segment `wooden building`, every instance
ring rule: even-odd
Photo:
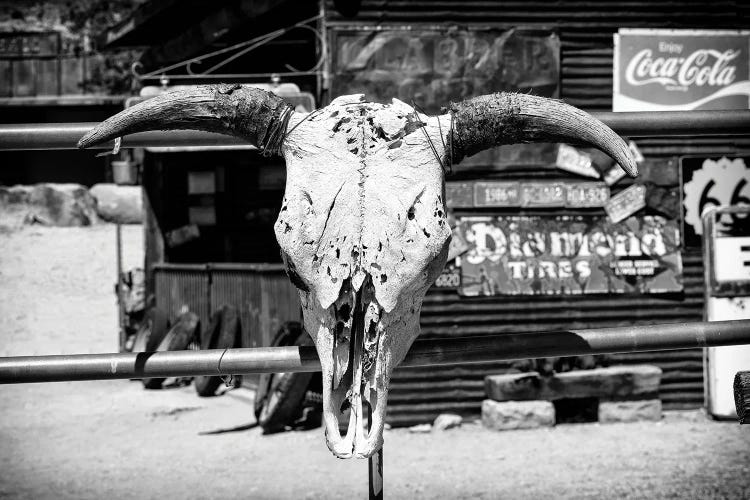
[[[227,62],[227,80],[268,83],[271,72],[315,96],[318,108],[336,95],[365,91],[370,99],[402,98],[433,112],[450,101],[498,90],[514,90],[556,97],[588,111],[612,111],[614,35],[620,28],[739,29],[750,26],[750,6],[741,1],[573,1],[535,2],[380,0],[305,2],[224,2],[187,9],[172,0],[152,0],[104,35],[112,46],[150,45],[143,58],[143,72],[158,78],[160,69],[310,18],[309,28],[288,31],[255,53]],[[204,317],[226,300],[242,307],[245,345],[265,345],[280,321],[299,317],[290,287],[284,282],[271,229],[283,190],[283,165],[249,151],[151,154],[144,166],[144,185],[149,209],[147,263],[156,300],[173,314],[186,302]],[[482,278],[456,266],[427,294],[422,313],[422,336],[437,338],[473,335],[702,320],[704,287],[701,247],[672,236],[669,253],[673,267],[667,284],[644,285],[642,281],[621,279],[622,286],[573,292],[564,288],[508,291],[496,286],[481,288]],[[480,217],[498,224],[561,224],[571,220],[585,224],[603,220],[607,215],[601,206],[564,205],[538,206],[492,201],[484,185],[577,184],[592,180],[556,168],[556,144],[500,149],[455,165],[447,179],[451,214],[459,226]],[[511,363],[502,362],[396,370],[389,399],[389,421],[396,426],[430,421],[444,411],[478,416],[486,375],[509,370]],[[646,205],[636,215],[661,221],[661,229],[684,231],[679,168],[681,156],[745,156],[750,147],[747,137],[656,137],[632,138],[644,157],[642,178],[634,182],[644,188]],[[663,368],[660,396],[666,409],[696,408],[704,404],[703,352],[696,349],[610,356],[609,363],[651,363]],[[169,82],[194,83],[215,80],[215,73],[201,74],[178,64]],[[624,178],[607,185],[607,196],[615,196],[634,184]],[[604,174],[611,165],[591,151],[594,165]],[[278,67],[285,57],[308,72]],[[289,301],[267,301],[273,293]],[[169,19],[169,29],[155,29]]]

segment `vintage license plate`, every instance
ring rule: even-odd
[[[474,207],[516,207],[521,205],[521,186],[519,182],[476,182],[474,185]]]
[[[583,152],[579,151],[574,147],[564,144],[560,144],[558,150],[556,161],[556,166],[560,169],[588,177],[599,179],[600,175],[598,171],[594,167],[590,156]]]
[[[473,207],[474,197],[474,188],[471,182],[448,182],[446,185],[446,208],[450,209],[457,208],[469,208]]]
[[[638,184],[634,184],[611,198],[604,208],[610,219],[616,223],[621,221],[633,214],[646,206],[646,202],[645,198],[646,190],[645,186]]]
[[[593,182],[589,183],[566,184],[566,207],[575,208],[580,208],[603,207],[609,201],[610,195],[609,187],[605,184],[600,182]]]
[[[565,185],[561,183],[547,182],[531,182],[527,183],[523,183],[521,187],[521,206],[526,207],[565,207],[566,193]]]

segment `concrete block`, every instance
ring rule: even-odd
[[[43,183],[30,186],[13,186],[0,189],[0,211],[3,215],[2,220],[4,224],[12,226],[23,223],[39,223],[52,226],[86,226],[96,223],[98,219],[95,208],[96,203],[86,187],[78,184],[65,184]]]
[[[637,421],[659,421],[662,416],[662,407],[660,399],[649,399],[651,400],[631,401],[605,402],[600,402],[598,412],[598,419],[600,423],[634,422]]]
[[[452,414],[444,413],[446,414],[441,414],[434,420],[432,428],[435,431],[439,431],[446,430],[457,427],[461,426],[463,420],[461,416],[456,414]]]
[[[605,401],[612,400],[652,399],[657,398],[661,375],[661,369],[652,365],[621,365],[590,370],[577,370],[544,377],[535,372],[514,374],[494,375],[485,378],[485,388],[488,398],[497,401],[516,401],[539,400],[552,401],[565,398],[586,398],[595,397]]]
[[[482,403],[482,422],[485,427],[496,430],[528,429],[542,427],[552,427],[555,423],[555,412],[553,403],[546,401],[500,402],[485,399]]]
[[[140,224],[143,220],[143,212],[141,190],[141,186],[124,186],[113,184],[100,183],[93,186],[90,190],[90,192],[97,202],[97,214],[104,220],[111,222],[118,222],[124,224]]]

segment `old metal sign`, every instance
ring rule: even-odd
[[[476,182],[474,185],[474,207],[514,207],[521,206],[521,182]]]
[[[621,29],[615,35],[613,111],[641,111],[715,109],[748,109],[750,92],[749,50],[750,44],[750,31],[700,30]]]
[[[332,66],[333,78],[331,95],[365,93],[370,101],[389,102],[394,97],[409,103],[413,100],[428,113],[438,113],[445,103],[487,93],[502,91],[520,91],[548,97],[557,97],[559,93],[559,37],[551,31],[528,29],[501,29],[482,27],[461,28],[427,25],[395,25],[371,27],[361,26],[336,26],[331,29],[331,44],[335,56]]]
[[[609,199],[610,195],[610,190],[606,184],[598,182],[566,184],[566,201],[565,206],[571,208],[584,208],[601,207],[605,206]]]
[[[613,164],[604,174],[603,179],[606,185],[611,186],[615,184],[622,179],[627,175],[625,171],[617,164]]]
[[[561,182],[478,181],[470,182],[446,183],[446,190],[447,205],[451,208],[488,208],[495,207],[500,208],[515,207],[542,208],[557,207],[582,208],[603,207],[608,202],[610,193],[608,186],[600,182],[581,182],[577,183]]]
[[[448,209],[463,208],[471,208],[474,204],[474,187],[472,182],[446,182],[446,204]]]
[[[560,144],[558,150],[556,162],[556,166],[561,169],[584,176],[598,179],[600,176],[599,172],[593,166],[591,157],[587,154],[573,147],[566,144]]]
[[[725,157],[717,158],[695,157],[685,157],[680,159],[680,171],[682,178],[682,199],[684,242],[686,247],[700,247],[703,229],[701,217],[704,211],[712,207],[750,204],[750,157]],[[725,214],[716,222],[719,228],[729,234],[750,234],[750,217],[738,214]]]
[[[528,182],[521,185],[521,206],[526,207],[561,207],[565,205],[566,197],[566,191],[564,183],[550,182]]]
[[[434,283],[434,287],[444,289],[458,289],[461,283],[461,270],[459,266],[452,262],[449,262],[445,267]]]
[[[612,197],[604,207],[607,214],[612,222],[619,222],[640,210],[646,206],[646,201],[645,197],[646,191],[646,187],[640,184],[634,184]]]
[[[677,222],[658,216],[632,217],[621,223],[613,223],[601,216],[567,216],[543,217],[508,216],[504,217],[471,217],[461,219],[460,225],[467,239],[474,247],[461,258],[461,293],[466,296],[489,295],[581,294],[604,293],[655,293],[682,291],[682,263],[679,249],[680,240]]]

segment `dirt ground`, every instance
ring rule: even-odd
[[[191,386],[161,391],[145,391],[137,381],[104,381],[0,386],[0,498],[161,498],[165,499],[248,498],[365,498],[367,489],[367,462],[335,460],[327,450],[321,429],[265,436],[253,425],[252,392],[242,388],[211,399],[199,399]],[[488,431],[475,422],[441,433],[413,434],[405,429],[388,430],[385,436],[385,494],[392,498],[506,498],[511,499],[578,498],[750,499],[750,426],[710,421],[700,412],[667,412],[659,423],[562,425],[552,429],[503,432]],[[86,228],[32,228],[0,233],[0,355],[105,352],[116,349],[116,311],[113,290],[115,275],[115,228],[109,224]],[[142,257],[140,226],[125,227],[125,263],[136,266]]]

